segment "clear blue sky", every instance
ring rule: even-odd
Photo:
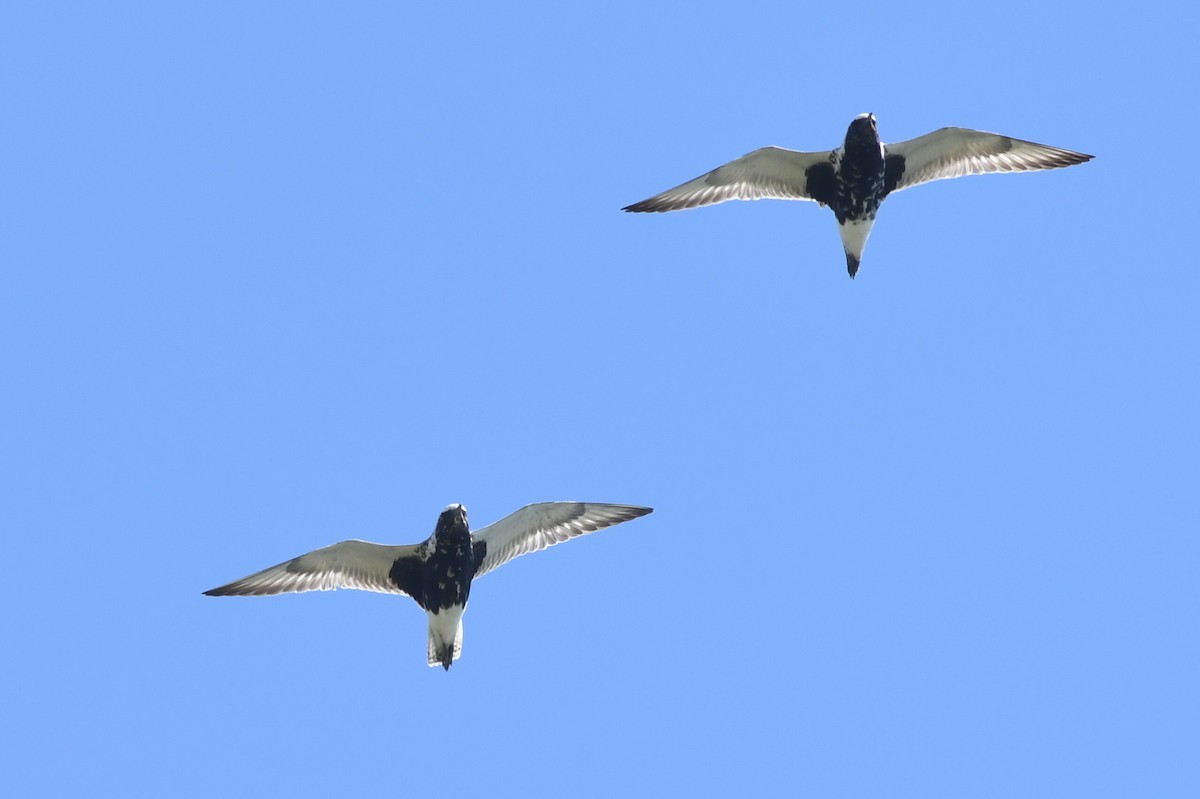
[[[1196,11],[1058,4],[900,6],[609,3],[587,9],[355,3],[24,4],[0,11],[0,502],[6,555],[1,733],[6,793],[13,796],[658,796],[1193,797],[1200,793],[1197,270],[1194,246]],[[1096,161],[1063,171],[940,182],[896,195],[884,205],[856,281],[849,281],[832,213],[808,203],[736,203],[671,215],[624,215],[619,209],[763,145],[827,150],[862,111],[875,112],[885,142],[960,124],[1096,154]],[[409,599],[350,592],[217,601],[200,591],[345,537],[407,544],[427,537],[442,506],[461,501],[479,526],[530,502],[566,499],[652,504],[653,516],[517,561],[476,584],[466,617],[465,654],[448,674],[424,665],[425,617]]]

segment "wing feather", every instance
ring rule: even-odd
[[[356,540],[348,540],[317,550],[203,593],[210,596],[257,596],[345,588],[387,593],[404,594],[388,577],[393,564],[399,557],[416,557],[417,545],[389,546]]]
[[[768,198],[795,200],[813,200],[807,185],[807,170],[814,165],[830,162],[830,152],[803,152],[774,147],[764,147],[748,154],[681,185],[623,209],[632,212],[661,212],[694,208],[734,200],[754,200]]]
[[[652,508],[639,506],[595,503],[549,502],[528,505],[501,520],[474,533],[473,538],[486,544],[486,551],[482,563],[477,565],[475,577],[482,575],[518,556],[543,549],[570,539],[652,513]]]
[[[885,146],[885,154],[892,169],[896,157],[902,158],[903,170],[898,176],[891,176],[895,183],[889,190],[897,191],[926,182],[976,174],[1050,169],[1070,166],[1091,160],[1094,156],[991,133],[955,127],[947,127],[913,139]]]

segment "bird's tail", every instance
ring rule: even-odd
[[[839,232],[846,256],[847,270],[851,278],[855,278],[869,236],[875,221],[874,214],[857,220],[847,220],[839,223]]]
[[[851,254],[848,250],[846,252],[847,268],[849,275],[852,279],[856,276],[860,263],[860,259]]]
[[[460,614],[456,622],[443,618],[439,620],[439,615],[444,617],[446,613],[440,614],[430,614],[429,619],[427,653],[427,660],[430,667],[442,665],[447,671],[454,660],[460,659],[462,650],[463,628]],[[453,639],[450,638],[450,624],[454,624]]]

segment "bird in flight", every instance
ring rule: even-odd
[[[688,209],[737,199],[752,200],[767,198],[815,201],[835,212],[851,279],[855,276],[880,204],[890,193],[931,181],[974,174],[1059,168],[1086,162],[1094,156],[986,132],[949,126],[910,140],[887,145],[880,142],[874,115],[864,113],[851,121],[842,146],[826,152],[800,152],[777,147],[761,148],[690,181],[623,209],[630,212],[660,212]]]
[[[461,655],[463,633],[462,620],[473,580],[514,558],[651,513],[652,508],[617,504],[562,502],[547,502],[528,505],[500,520],[473,533],[469,529],[466,510],[461,504],[451,504],[440,513],[433,535],[421,544],[390,546],[350,539],[309,553],[204,593],[210,596],[256,596],[344,588],[408,595],[428,613],[428,666],[442,665],[447,671]]]

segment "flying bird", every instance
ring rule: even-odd
[[[651,513],[652,508],[620,504],[547,502],[528,505],[500,520],[473,533],[469,529],[466,510],[461,504],[451,504],[440,513],[433,535],[421,544],[390,546],[355,540],[344,541],[306,554],[204,593],[210,596],[256,596],[344,588],[408,595],[428,613],[428,665],[441,665],[447,670],[461,655],[463,633],[462,620],[473,580],[514,558]]]
[[[803,152],[774,147],[761,148],[686,183],[622,209],[631,212],[660,212],[688,209],[737,199],[752,200],[767,198],[815,201],[835,212],[851,279],[855,276],[880,204],[890,193],[931,181],[974,174],[1059,168],[1086,162],[1093,156],[1001,135],[949,126],[919,137],[894,144],[881,144],[874,115],[862,113],[850,123],[843,146],[827,152]]]

